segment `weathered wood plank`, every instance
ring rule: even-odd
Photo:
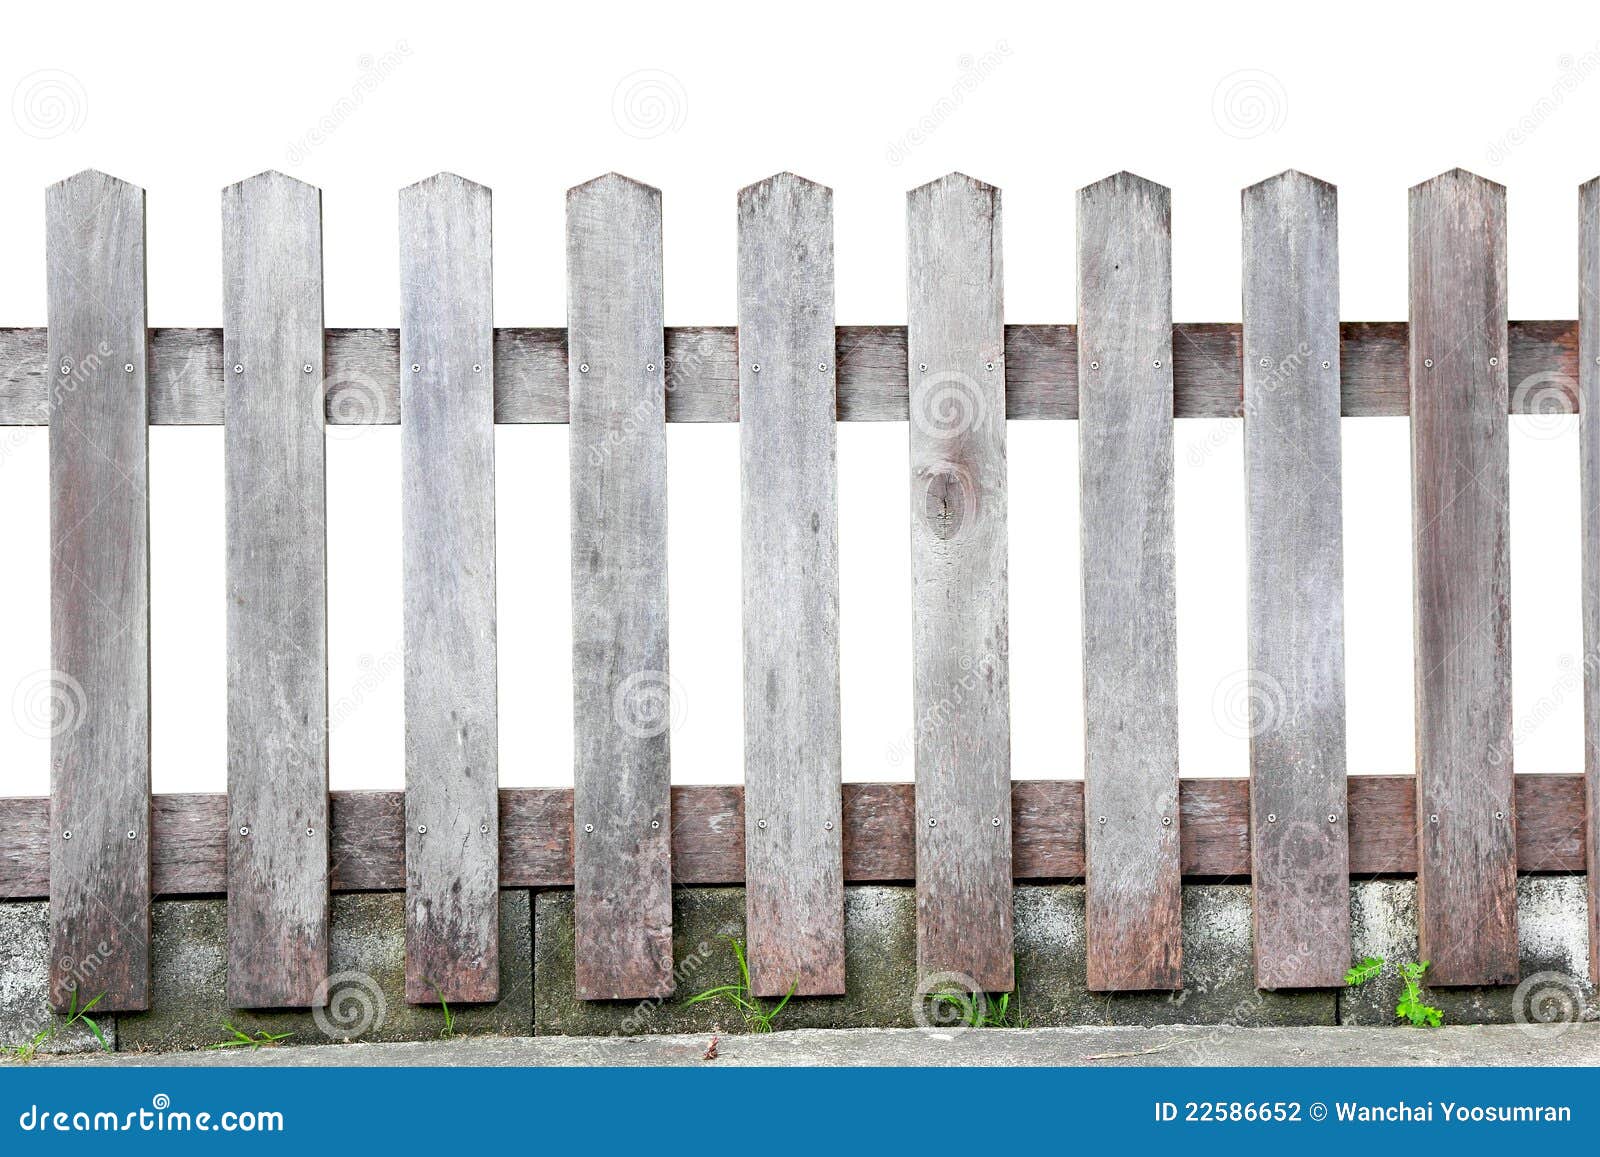
[[[1179,988],[1181,974],[1172,383],[1170,193],[1166,188],[1124,172],[1078,191],[1078,262],[1082,580],[1086,758],[1088,988],[1095,991]]]
[[[918,968],[921,978],[955,972],[988,992],[1010,991],[1015,984],[1012,942],[1007,508],[1000,190],[961,174],[952,174],[908,193],[908,314],[918,917]]]
[[[487,188],[444,172],[400,191],[401,403],[407,418],[401,427],[405,648],[407,905],[406,997],[411,1003],[486,1002],[498,999],[498,760],[491,194]]]
[[[173,794],[153,796],[152,882],[157,897],[221,894],[226,888],[226,796]],[[399,790],[331,793],[331,883],[334,892],[395,891],[405,888],[404,798]],[[501,888],[556,888],[573,886],[572,788],[507,789],[500,790]],[[911,881],[915,876],[914,785],[906,783],[845,783],[842,790],[844,876],[849,884]],[[1084,870],[1082,781],[1019,780],[1012,791],[1014,881],[1081,880]],[[746,871],[743,789],[739,785],[673,787],[675,885],[741,885]],[[1182,874],[1186,880],[1247,880],[1251,874],[1247,779],[1183,779],[1180,790]],[[1516,776],[1518,871],[1528,873],[1569,873],[1585,871],[1585,777],[1580,774],[1525,774]],[[1349,778],[1350,878],[1415,875],[1417,853],[1414,776],[1372,775]],[[49,891],[49,801],[43,797],[0,798],[0,900],[42,899]]]
[[[668,673],[665,393],[660,192],[610,173],[569,191],[567,206],[571,513],[574,658],[576,847],[575,882],[577,992],[581,999],[635,999],[668,995],[673,991],[671,928],[670,690]]]
[[[1411,428],[1416,601],[1417,757],[1420,952],[1431,963],[1430,983],[1449,985],[1514,983],[1517,975],[1510,637],[1505,196],[1503,187],[1456,169],[1412,188],[1410,195]]]
[[[1582,528],[1582,596],[1583,654],[1587,657],[1600,654],[1600,176],[1584,184],[1580,190],[1580,292],[1579,307],[1580,461]],[[1589,864],[1600,863],[1600,672],[1591,660],[1583,664],[1585,684],[1585,772],[1587,783],[1586,845]],[[1588,877],[1589,965],[1591,982],[1600,983],[1600,871],[1591,870]],[[1526,816],[1519,812],[1519,828],[1527,824]]]
[[[229,860],[227,1000],[234,1007],[305,1007],[326,1001],[328,880],[326,572],[320,192],[302,182],[268,171],[223,191],[224,357],[227,381],[225,442],[227,587]]]
[[[218,329],[151,329],[150,418],[152,424],[221,425],[223,407],[222,340]],[[330,424],[392,424],[399,421],[397,330],[328,329],[326,413]],[[497,423],[565,423],[568,419],[566,332],[560,328],[495,330]],[[669,391],[666,406],[668,422],[732,422],[738,420],[738,361],[733,327],[672,327],[665,331]],[[1007,418],[1056,420],[1077,418],[1076,329],[1071,324],[1007,325]],[[839,418],[845,421],[905,421],[908,413],[904,326],[838,326],[835,337]],[[1405,416],[1409,410],[1406,322],[1344,322],[1340,330],[1343,416]],[[1174,417],[1240,417],[1240,325],[1231,323],[1176,323],[1174,329]],[[1539,389],[1511,392],[1510,413],[1576,414],[1577,321],[1511,321],[1509,353],[1512,381],[1538,380]],[[48,422],[45,330],[0,327],[0,425],[36,425]]]
[[[1342,488],[1339,409],[1337,196],[1333,186],[1292,171],[1246,189],[1243,195],[1243,334],[1245,463],[1247,492],[1249,725],[1252,796],[1254,959],[1258,988],[1340,987],[1350,954],[1344,692]]]
[[[49,335],[49,456],[52,667],[37,690],[49,715],[53,828],[50,849],[51,946],[49,992],[52,1005],[65,1010],[80,987],[82,1003],[100,996],[99,1011],[136,1011],[149,1007],[150,767],[148,448],[144,190],[98,172],[86,171],[49,187],[46,197]]]
[[[742,190],[739,196],[738,280],[743,589],[747,937],[751,988],[761,996],[843,994],[845,951],[841,813],[841,763],[832,190],[785,172]]]

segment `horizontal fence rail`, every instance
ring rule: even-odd
[[[143,191],[92,170],[52,186],[48,196],[49,326],[0,330],[0,425],[49,427],[53,672],[81,691],[81,720],[53,734],[50,799],[0,799],[0,899],[50,897],[52,1002],[67,1007],[90,957],[107,1011],[147,1008],[151,896],[226,894],[230,1006],[312,1008],[327,1001],[330,892],[404,890],[407,1001],[492,1001],[499,993],[498,887],[574,889],[576,990],[582,1000],[660,999],[674,994],[672,885],[745,884],[751,991],[805,998],[846,992],[845,883],[915,882],[919,982],[995,992],[1014,988],[1011,887],[1018,880],[1084,880],[1089,990],[1181,989],[1182,879],[1250,879],[1259,988],[1337,987],[1350,955],[1350,878],[1416,876],[1422,951],[1435,984],[1492,985],[1518,981],[1517,872],[1583,872],[1600,857],[1600,666],[1587,661],[1584,775],[1513,774],[1509,598],[1509,414],[1581,416],[1585,655],[1600,644],[1599,547],[1600,185],[1582,189],[1580,320],[1508,321],[1504,188],[1457,169],[1412,188],[1407,322],[1339,322],[1337,190],[1293,171],[1252,186],[1242,197],[1243,324],[1172,321],[1171,190],[1124,172],[1078,191],[1078,324],[1004,324],[1001,190],[957,172],[909,192],[906,326],[836,325],[831,190],[783,173],[738,194],[738,326],[665,327],[661,191],[611,173],[567,192],[565,328],[494,328],[490,190],[443,173],[400,192],[400,326],[331,330],[323,323],[320,191],[270,172],[223,191],[223,328],[147,328]],[[226,795],[150,794],[148,424],[226,427],[229,756]],[[406,756],[404,792],[328,792],[324,425],[401,424]],[[568,424],[573,599],[574,788],[499,789],[493,424]],[[672,786],[667,599],[667,422],[739,422],[744,640],[744,787]],[[914,628],[915,783],[841,783],[836,421],[906,421]],[[1011,779],[1006,419],[1077,420],[1085,705],[1084,781]],[[1244,420],[1251,729],[1249,779],[1181,779],[1178,766],[1174,418]],[[1419,749],[1414,775],[1346,774],[1341,416],[1410,416]],[[1600,980],[1600,893],[1590,872],[1591,973]]]
[[[149,330],[149,421],[157,425],[223,425],[224,382],[221,329],[168,327]],[[400,354],[398,329],[332,327],[326,331],[326,405],[329,424],[397,424],[400,420]],[[496,328],[494,332],[495,422],[502,424],[560,424],[569,421],[567,335],[565,328]],[[1007,418],[1020,421],[1078,418],[1077,326],[1070,324],[1007,324],[1004,353]],[[739,383],[735,326],[667,327],[664,332],[668,422],[738,422]],[[909,417],[906,329],[904,325],[839,325],[835,331],[839,421],[906,421]],[[1177,322],[1173,326],[1174,417],[1180,418],[1242,418],[1241,324]],[[1576,414],[1579,364],[1577,320],[1530,320],[1509,322],[1510,414]],[[1341,413],[1349,418],[1408,415],[1407,322],[1343,322],[1340,327]],[[0,425],[42,425],[48,423],[47,335],[43,328],[0,328]]]

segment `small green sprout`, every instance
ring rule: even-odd
[[[251,1035],[224,1021],[222,1027],[230,1036],[207,1047],[214,1050],[240,1048],[258,1049],[264,1046],[276,1045],[290,1038],[293,1034],[289,1032],[275,1034],[260,1030]]]
[[[81,1023],[90,1030],[104,1052],[111,1052],[111,1047],[97,1021],[87,1015],[104,997],[104,993],[97,995],[79,1009],[77,989],[72,989],[70,995],[69,1008],[64,1021],[37,1032],[27,1043],[4,1050],[23,1063],[31,1062],[42,1047],[55,1038],[63,1031]]]
[[[773,1032],[773,1023],[794,994],[797,982],[791,984],[788,991],[776,1005],[769,1008],[751,993],[750,977],[744,943],[736,938],[729,938],[738,966],[740,979],[737,983],[717,986],[690,997],[684,1004],[691,1005],[715,999],[721,999],[734,1006],[744,1021],[747,1030],[753,1033]]]

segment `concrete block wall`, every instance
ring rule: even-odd
[[[1416,958],[1415,886],[1412,881],[1380,880],[1352,885],[1354,956],[1382,955],[1391,963],[1382,978],[1358,990],[1265,992],[1254,988],[1249,885],[1187,885],[1184,890],[1184,989],[1177,993],[1093,994],[1085,989],[1084,892],[1082,885],[1025,885],[1015,890],[1017,985],[1010,1018],[1033,1026],[1074,1025],[1228,1024],[1254,1026],[1392,1024],[1399,983],[1394,966]],[[403,999],[404,899],[399,893],[339,895],[333,905],[330,1006],[322,1012],[229,1010],[224,1002],[226,907],[222,899],[157,901],[153,917],[151,1012],[104,1018],[101,1025],[120,1050],[183,1050],[209,1047],[226,1037],[225,1021],[245,1032],[289,1032],[292,1045],[348,1039],[409,1040],[437,1038],[445,1027],[439,1006],[408,1006]],[[724,1002],[687,1003],[690,995],[738,979],[729,939],[745,935],[742,888],[680,888],[675,897],[675,951],[679,996],[664,1002],[579,1002],[573,988],[573,909],[571,892],[502,892],[502,997],[496,1005],[455,1008],[457,1034],[627,1034],[745,1030],[739,1014]],[[1586,978],[1586,896],[1582,876],[1524,877],[1518,887],[1524,982],[1522,988],[1429,990],[1449,1024],[1600,1018],[1595,991]],[[915,891],[907,886],[862,886],[847,888],[847,996],[792,1000],[774,1027],[914,1026],[920,1013],[915,971]],[[45,1001],[49,910],[44,902],[0,902],[0,1047],[20,1044],[53,1020]],[[50,1043],[56,1051],[98,1047],[86,1031],[75,1030]]]

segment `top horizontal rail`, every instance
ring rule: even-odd
[[[224,369],[220,328],[154,328],[149,331],[149,416],[156,425],[222,425],[224,411]],[[500,328],[495,331],[495,421],[502,424],[562,424],[568,420],[566,332],[564,328]],[[359,328],[326,330],[327,412],[331,424],[396,424],[399,420],[399,336],[395,329]],[[736,422],[739,416],[736,332],[732,326],[666,328],[665,343],[668,377],[667,420],[678,422]],[[1076,419],[1078,407],[1076,326],[1059,324],[1007,325],[1005,359],[1008,419]],[[908,419],[906,330],[904,326],[838,326],[836,333],[839,420],[903,421]],[[1235,323],[1179,323],[1173,329],[1174,416],[1224,418],[1242,415],[1241,327]],[[1578,351],[1577,321],[1511,321],[1509,331],[1510,414],[1564,414],[1577,412]],[[1341,412],[1346,416],[1405,416],[1409,410],[1406,322],[1346,322],[1341,325]],[[43,328],[0,328],[0,426],[48,424],[47,331]]]

